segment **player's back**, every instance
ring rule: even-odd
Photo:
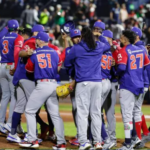
[[[1,62],[4,63],[9,63],[14,62],[14,44],[15,40],[18,36],[18,34],[13,32],[10,32],[4,36],[1,40],[0,44],[1,44],[0,48],[1,56]]]
[[[144,82],[143,78],[144,68],[145,54],[144,50],[139,47],[138,47],[134,45],[130,44],[122,49],[121,51],[125,51],[121,54],[127,55],[127,64],[125,73],[121,76],[119,82],[120,80],[120,88],[123,88],[128,89],[134,93],[134,94],[138,94],[143,92]],[[120,58],[121,59],[122,56],[119,53],[118,58],[118,63]]]
[[[111,51],[105,51],[107,52],[103,53],[101,63],[101,69],[102,75],[102,79],[108,79],[106,78],[110,79],[111,77],[110,73],[112,62],[112,55]]]
[[[33,55],[30,59],[34,65],[34,72],[35,80],[42,79],[55,79],[57,74],[58,65],[59,61],[59,59],[58,55],[56,51],[52,49],[47,46],[42,47],[44,48],[40,48],[36,49],[36,50]]]

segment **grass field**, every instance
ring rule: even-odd
[[[76,134],[76,130],[75,126],[73,122],[64,122],[65,130],[65,135],[68,136],[75,136]],[[117,122],[116,125],[116,134],[117,138],[124,138],[124,134],[123,123],[121,122]],[[63,103],[65,104],[60,104],[60,111],[70,111],[72,110],[72,106],[69,104],[67,104]],[[145,115],[150,115],[150,105],[149,107],[147,106],[143,106],[142,110]],[[120,105],[116,105],[115,110],[116,113],[120,113]],[[23,123],[22,125],[26,132],[26,123]],[[150,123],[150,122],[146,124],[148,124],[149,127]],[[44,107],[41,108],[44,109]]]

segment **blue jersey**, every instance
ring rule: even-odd
[[[43,48],[37,48],[34,52],[34,54],[28,59],[25,69],[26,67],[27,72],[34,72],[34,78],[35,80],[44,79],[56,79],[57,73],[58,73],[59,57],[56,51],[51,48],[50,48],[47,46],[43,46]]]
[[[121,49],[123,50],[119,50],[118,56],[118,60],[117,62],[118,66],[118,70],[117,70],[119,77],[120,89],[125,89],[130,91],[136,95],[138,95],[141,93],[143,93],[144,85],[144,66],[148,65],[149,64],[149,60],[143,49],[134,45],[130,44],[128,45]],[[123,72],[119,71],[122,70],[123,70]]]
[[[15,50],[14,52],[15,46],[23,47],[22,46],[23,42],[21,36],[16,33],[10,32],[8,33],[1,39],[0,44],[1,62],[2,63],[10,63],[14,62],[14,54]]]
[[[110,46],[106,39],[106,43],[105,44],[101,42],[97,42],[96,41],[97,45],[96,49],[93,50],[88,48],[88,47],[84,41],[82,41],[79,43],[75,45],[71,48],[70,52],[66,58],[64,63],[65,67],[69,68],[73,66],[75,67],[75,78],[76,82],[89,81],[93,81],[97,82],[102,80],[101,71],[101,61],[102,55],[104,51],[108,51],[110,48]]]
[[[144,70],[144,87],[147,87],[148,89],[149,85],[149,81],[148,77],[147,70]],[[139,41],[135,43],[135,45],[144,50],[147,55],[147,51],[144,45],[144,42],[143,41]]]
[[[6,27],[4,27],[0,32],[0,39],[2,39],[8,32],[8,28]]]
[[[111,51],[105,51],[107,52],[103,53],[101,63],[101,69],[102,75],[102,79],[110,79],[111,78],[110,69],[111,71],[112,61],[112,55]]]

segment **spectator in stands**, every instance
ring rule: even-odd
[[[113,7],[110,13],[110,19],[112,23],[120,23],[120,16],[119,18],[120,11],[120,7],[119,3],[116,2],[114,9]]]
[[[55,21],[56,26],[57,25],[61,25],[65,23],[65,12],[61,9],[62,7],[59,3],[56,7]]]
[[[127,19],[128,19],[128,13],[126,7],[125,3],[124,5],[123,3],[120,10],[120,19],[122,23]]]
[[[39,7],[37,6],[36,5],[33,11],[34,13],[34,19],[35,23],[38,23],[39,21],[38,15],[39,13]]]
[[[47,8],[43,8],[45,9],[41,12],[40,16],[40,20],[39,23],[43,25],[44,26],[48,24],[49,18],[50,13],[48,12]]]

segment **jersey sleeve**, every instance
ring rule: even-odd
[[[26,71],[30,73],[33,73],[34,71],[34,67],[33,58],[32,55],[29,59],[28,57],[27,63],[25,67]]]
[[[125,52],[125,47],[120,50],[119,51],[117,55],[117,64],[120,65],[118,64],[122,64],[126,65],[127,64],[128,56],[126,50]]]
[[[150,63],[150,61],[147,55],[145,53],[144,65],[145,66],[149,65]]]
[[[14,44],[14,56],[15,68],[16,70],[17,66],[19,57],[19,50],[20,52],[22,45],[23,47],[24,38],[22,36],[18,35],[19,36],[15,39]]]
[[[63,63],[66,57],[66,49],[64,49],[61,54],[62,61]]]

